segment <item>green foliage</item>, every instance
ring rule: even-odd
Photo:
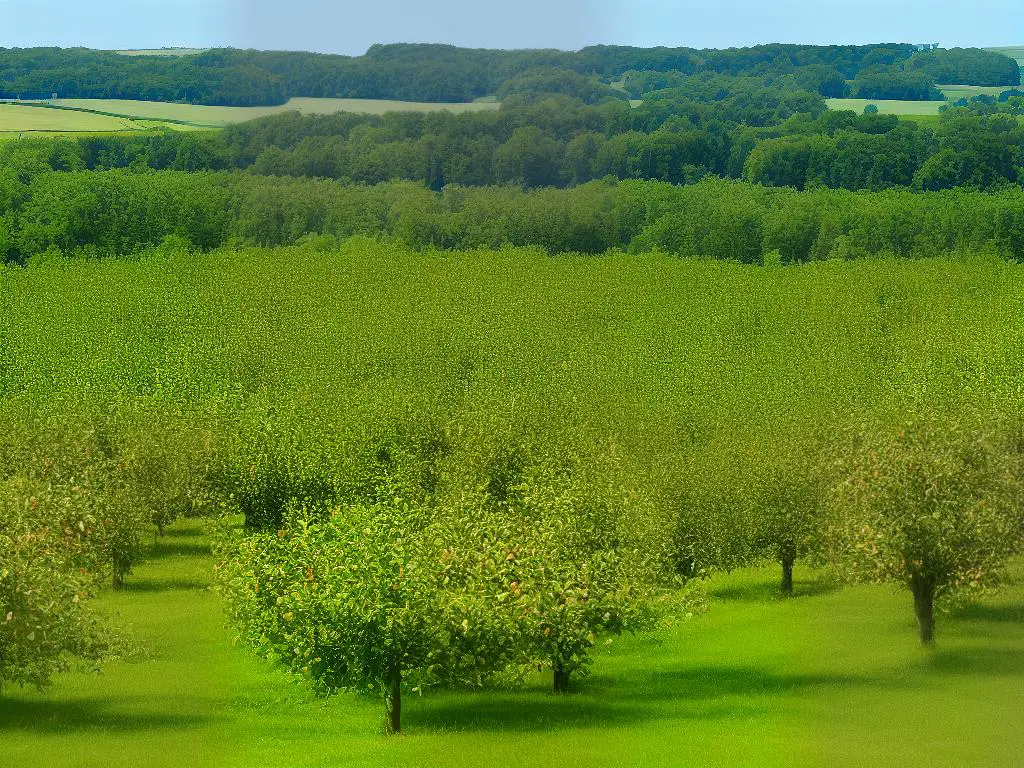
[[[280,531],[245,537],[230,548],[218,571],[230,614],[245,639],[295,673],[309,679],[319,693],[330,694],[340,690],[370,691],[388,697],[390,731],[399,731],[402,686],[416,690],[433,683],[479,684],[483,676],[499,668],[516,646],[506,612],[495,609],[495,595],[509,589],[510,539],[491,527],[495,524],[472,507],[436,509],[413,507],[399,497],[372,507],[352,506],[334,508],[325,519],[297,512]]]
[[[517,491],[516,503],[504,503],[504,514],[523,516],[523,533],[511,540],[510,558],[515,567],[511,599],[515,601],[516,619],[527,662],[538,662],[552,670],[555,692],[567,692],[571,675],[586,674],[592,661],[591,652],[602,636],[653,629],[669,607],[679,610],[680,602],[670,603],[672,581],[667,577],[667,548],[657,524],[657,516],[636,493],[616,484],[619,474],[609,462],[590,460],[568,465],[544,461],[528,469]]]
[[[908,70],[926,73],[934,82],[954,84],[969,84],[979,86],[1014,86],[1020,84],[1020,68],[1013,58],[997,53],[978,49],[954,48],[918,52],[905,65]]]
[[[905,72],[896,70],[882,71],[866,71],[859,74],[853,83],[851,93],[852,98],[879,100],[942,100],[943,96],[936,86],[936,81],[923,71],[913,71]]]
[[[283,104],[290,96],[329,97],[441,102],[463,102],[494,93],[511,80],[513,89],[524,84],[604,96],[592,77],[615,78],[629,71],[670,71],[751,74],[795,75],[812,83],[831,80],[819,73],[823,67],[851,79],[861,68],[907,60],[915,51],[911,45],[835,46],[768,45],[725,50],[699,50],[688,48],[637,48],[622,46],[591,46],[576,52],[545,50],[483,50],[431,44],[372,45],[362,57],[295,52],[213,49],[185,56],[128,56],[110,51],[46,48],[0,50],[0,67],[7,73],[0,98],[49,99],[55,91],[61,98],[120,98],[245,106]],[[982,57],[982,52],[964,51]]]
[[[994,426],[925,415],[894,434],[889,430],[852,436],[856,446],[839,468],[843,479],[834,492],[832,560],[849,578],[898,582],[914,593],[923,643],[932,642],[932,601],[958,600],[997,580],[1001,566],[1021,547],[1020,444]]]
[[[107,520],[98,479],[93,472],[74,474],[52,456],[44,464],[14,472],[6,471],[0,481],[0,682],[46,687],[55,673],[67,669],[74,660],[94,662],[104,658],[110,638],[86,604],[95,592],[100,569],[110,567],[109,532],[103,528]]]

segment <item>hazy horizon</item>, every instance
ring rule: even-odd
[[[890,42],[939,43],[945,47],[991,47],[1024,44],[1024,15],[1012,0],[980,0],[937,4],[932,0],[781,0],[770,5],[756,0],[724,0],[713,7],[703,2],[660,0],[546,0],[522,0],[513,6],[489,8],[469,0],[439,0],[429,5],[401,0],[382,0],[374,3],[291,0],[138,0],[127,10],[123,2],[96,0],[86,5],[70,0],[0,0],[0,47],[75,46],[104,49],[180,47],[225,47],[316,51],[360,55],[373,43],[422,42],[485,48],[554,48],[573,50],[592,44],[710,48],[739,47],[763,43],[856,44]]]

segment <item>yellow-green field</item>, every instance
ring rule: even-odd
[[[401,111],[488,111],[500,108],[500,103],[493,101],[454,104],[405,102],[384,100],[295,98],[283,105],[271,107],[228,107],[125,100],[63,99],[33,104],[0,104],[0,136],[27,133],[55,135],[87,132],[106,133],[165,128],[188,130],[216,128],[288,111],[297,111],[304,114],[328,114],[342,112],[373,114]]]
[[[283,105],[267,107],[231,107],[124,100],[62,99],[50,102],[54,105],[114,113],[144,120],[175,120],[208,127],[218,127],[289,111],[298,111],[304,114],[327,114],[341,112],[377,114],[399,111],[482,111],[499,109],[498,102],[450,103],[426,103],[383,100],[308,98],[293,98]]]
[[[129,119],[84,112],[54,110],[13,104],[0,104],[0,134],[15,134],[39,132],[44,133],[120,132],[125,131],[143,130],[147,127]]]
[[[969,99],[978,95],[989,95],[998,97],[1003,92],[1012,88],[1012,86],[998,86],[992,87],[965,85],[939,85],[938,87],[947,98],[953,100],[957,100],[965,97]]]
[[[163,48],[159,49],[141,49],[119,50],[114,52],[122,55],[131,56],[148,56],[173,57],[195,55],[203,53],[209,49],[201,48]]]
[[[892,114],[906,116],[927,116],[939,114],[939,108],[947,102],[940,101],[920,101],[886,100],[854,99],[850,98],[842,99],[826,99],[827,106],[833,110],[851,110],[861,113],[867,105],[872,104],[876,105],[880,114]]]

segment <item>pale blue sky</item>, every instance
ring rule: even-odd
[[[858,43],[889,41],[942,43],[945,47],[1024,44],[1024,11],[1020,0],[643,0],[420,0],[0,0],[0,47],[51,45],[109,48],[224,45],[273,49],[299,49],[358,54],[375,42],[446,42],[475,47],[554,47],[572,50],[593,43],[727,47],[767,42]]]

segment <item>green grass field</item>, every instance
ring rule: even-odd
[[[216,128],[265,116],[290,111],[298,111],[304,114],[328,114],[342,112],[377,114],[399,111],[486,111],[500,109],[500,103],[483,101],[457,104],[408,102],[380,100],[295,98],[283,105],[274,107],[225,107],[124,100],[74,99],[58,99],[45,104],[66,109],[49,109],[44,106],[31,106],[12,104],[0,104],[0,133],[29,131],[50,133],[99,132],[118,132],[160,127],[183,129]]]
[[[1003,92],[1010,89],[1012,86],[1002,86],[992,87],[965,85],[939,85],[938,87],[948,99],[955,100],[965,97],[969,99],[978,95],[989,95],[998,97]]]
[[[852,110],[860,114],[868,104],[875,104],[878,108],[880,114],[891,114],[903,116],[929,116],[939,114],[939,109],[945,102],[937,101],[872,100],[847,98],[840,99],[826,99],[827,106],[833,110]]]
[[[593,674],[565,699],[547,693],[547,679],[530,679],[522,691],[429,692],[406,703],[406,735],[396,738],[379,735],[380,702],[346,694],[323,704],[233,642],[221,619],[219,599],[209,588],[211,562],[200,527],[187,523],[176,526],[130,579],[126,591],[101,597],[101,606],[131,632],[142,649],[137,658],[108,664],[101,674],[79,672],[62,675],[46,693],[12,688],[0,700],[0,750],[8,766],[57,768],[105,765],[166,766],[595,766],[780,765],[1012,766],[1024,752],[1024,571],[1019,563],[1008,590],[940,620],[938,649],[928,652],[918,647],[907,597],[884,587],[836,588],[799,571],[795,599],[776,598],[774,570],[745,570],[709,582],[710,611],[660,636],[619,639],[598,659]]]
[[[203,53],[209,49],[204,48],[162,48],[158,49],[140,49],[118,50],[114,52],[127,56],[142,56],[175,57],[197,55]]]
[[[43,133],[106,133],[142,130],[146,127],[130,119],[85,112],[78,112],[54,110],[10,104],[0,104],[0,134]]]

